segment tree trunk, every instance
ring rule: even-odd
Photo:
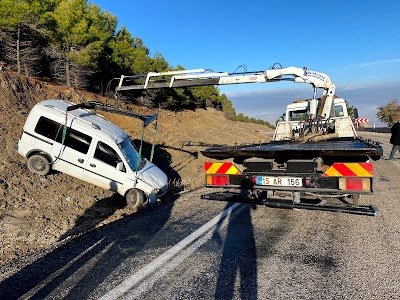
[[[18,27],[17,32],[16,50],[17,67],[17,73],[20,74],[21,74],[21,70],[20,53],[20,37],[21,31],[20,27]]]
[[[65,73],[66,77],[66,83],[67,87],[71,87],[71,79],[69,59],[67,58],[66,58],[65,62],[66,66],[65,64],[66,75]]]

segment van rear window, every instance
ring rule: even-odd
[[[55,140],[58,133],[61,127],[61,124],[59,123],[42,116],[39,120],[35,128],[35,132],[50,139]]]

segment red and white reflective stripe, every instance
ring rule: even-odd
[[[354,120],[356,121],[354,122],[359,123],[368,123],[369,119],[367,118],[358,118]]]

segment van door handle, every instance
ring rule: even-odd
[[[96,167],[96,165],[92,163],[89,165],[94,168]]]
[[[84,161],[84,159],[80,158],[79,157],[78,162],[83,163]]]

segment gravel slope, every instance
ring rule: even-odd
[[[18,76],[14,73],[0,72],[0,162],[0,242],[0,264],[37,251],[46,249],[69,236],[77,235],[123,218],[136,212],[126,208],[124,198],[61,173],[55,173],[42,177],[30,173],[26,165],[26,159],[18,155],[13,149],[13,145],[18,141],[27,115],[32,107],[39,101],[47,99],[67,99],[77,103],[91,100],[102,101],[112,101],[97,95]],[[225,118],[222,112],[211,109],[199,109],[195,111],[172,112],[161,110],[151,110],[136,106],[127,106],[134,112],[147,115],[159,113],[158,128],[155,137],[156,146],[155,150],[154,161],[169,177],[171,186],[170,197],[175,191],[192,189],[202,185],[204,180],[203,173],[203,164],[206,159],[198,152],[205,147],[185,145],[214,144],[230,144],[271,140],[268,136],[255,132],[259,130],[268,131],[264,126],[231,121]],[[104,114],[113,122],[121,127],[138,143],[141,136],[141,123],[137,120],[117,115]],[[152,127],[145,131],[144,156],[148,158],[154,138]]]

